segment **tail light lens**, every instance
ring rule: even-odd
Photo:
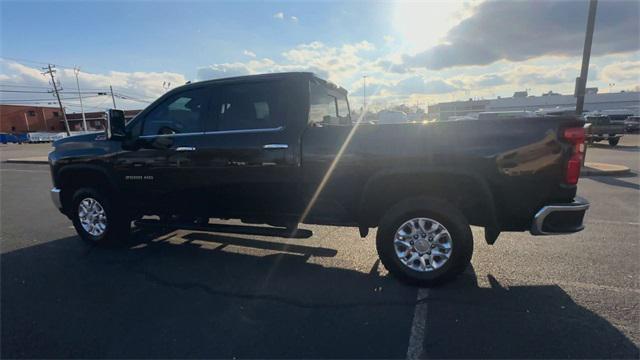
[[[566,141],[573,145],[572,154],[566,165],[565,178],[565,182],[568,184],[573,185],[577,184],[585,152],[585,133],[584,128],[580,127],[568,128],[564,130],[563,137]]]

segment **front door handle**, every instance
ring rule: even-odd
[[[191,151],[195,151],[196,149],[195,147],[187,146],[180,146],[182,147],[177,147],[175,150],[178,152],[184,152]]]
[[[288,145],[286,144],[267,144],[263,146],[263,149],[288,149]]]

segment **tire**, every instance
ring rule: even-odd
[[[608,141],[610,146],[613,147],[617,146],[620,140],[620,138],[610,138]]]
[[[376,243],[378,253],[382,263],[392,275],[404,282],[412,285],[427,286],[437,285],[451,280],[464,271],[471,261],[473,250],[473,236],[468,222],[463,214],[457,209],[444,200],[425,197],[401,201],[387,211],[382,218],[377,232]],[[401,226],[410,220],[417,218],[422,218],[434,221],[443,227],[449,235],[442,235],[441,240],[449,237],[449,258],[439,267],[432,265],[438,261],[428,260],[432,269],[416,270],[403,263],[397,253],[396,234]],[[433,248],[437,240],[439,232],[435,233],[428,233],[428,238],[435,234],[436,240],[431,244]],[[418,253],[417,247],[413,247],[411,253]],[[426,250],[430,256],[432,250]],[[414,244],[418,244],[418,239]],[[422,256],[426,256],[423,252]]]
[[[118,209],[112,200],[101,191],[97,189],[87,187],[76,190],[72,196],[71,207],[69,211],[74,226],[80,238],[89,243],[99,245],[114,244],[120,242],[125,242],[128,238],[131,228],[131,219],[122,209]],[[84,209],[89,208],[92,216],[100,216],[92,214],[101,214],[107,219],[102,222],[105,226],[92,226],[88,229],[83,224],[81,220],[82,212],[81,203]],[[88,223],[94,223],[90,219]],[[93,202],[98,203],[97,207]]]

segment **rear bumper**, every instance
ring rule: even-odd
[[[585,213],[589,207],[589,203],[585,200],[580,198],[576,198],[573,203],[559,204],[551,204],[543,207],[535,214],[530,231],[532,235],[542,235],[565,234],[578,232],[584,229],[583,221]]]
[[[50,193],[51,199],[54,205],[57,209],[62,210],[61,191],[60,189],[53,187],[50,191]]]

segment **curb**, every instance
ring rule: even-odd
[[[48,164],[48,160],[44,159],[34,159],[27,158],[23,159],[8,159],[2,162],[6,163],[10,163],[29,164]]]
[[[616,176],[629,174],[631,172],[629,168],[625,166],[601,163],[592,163],[588,162],[582,167],[581,174],[583,176]]]

